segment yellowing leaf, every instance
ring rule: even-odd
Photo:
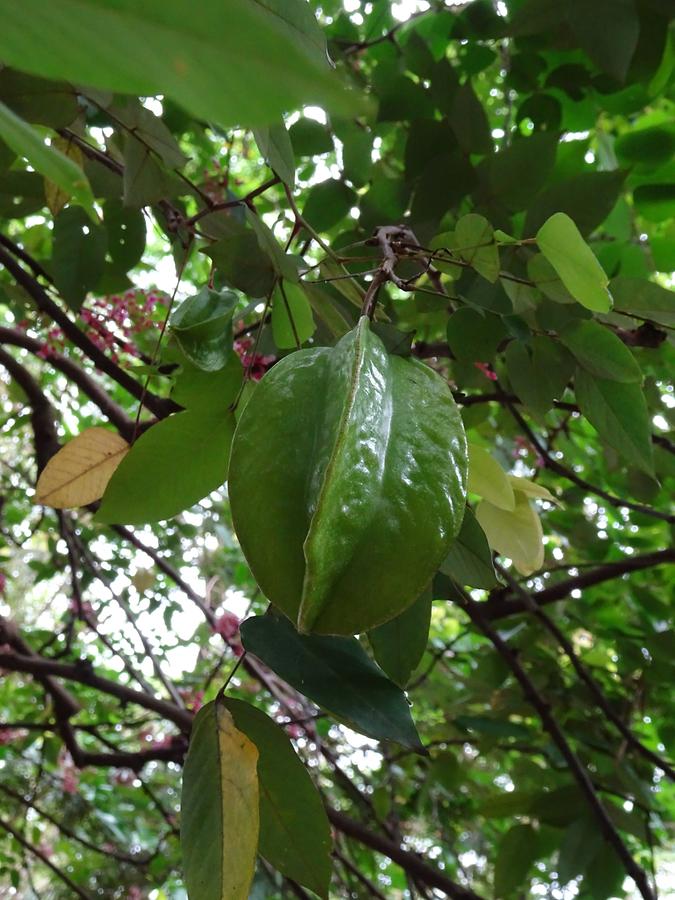
[[[181,842],[185,882],[190,900],[247,900],[254,873],[259,834],[259,787],[257,771],[258,751],[248,737],[236,728],[231,713],[222,703],[215,701],[203,707],[196,716],[183,774],[181,828]]]
[[[515,509],[515,502],[513,490],[509,478],[501,467],[488,451],[477,445],[468,443],[469,459],[468,490],[479,495],[500,509],[511,511]]]
[[[36,501],[53,508],[72,508],[86,505],[98,499],[102,496],[111,477],[129,449],[127,442],[118,435],[102,427],[90,427],[70,441],[51,458],[39,477],[36,489]]]
[[[541,499],[557,505],[561,505],[557,498],[545,487],[526,478],[508,475],[508,478],[514,491],[519,491],[531,498]]]
[[[72,194],[54,182],[45,177],[45,196],[47,201],[47,205],[53,216],[57,215],[71,198]],[[84,158],[80,147],[68,138],[58,136],[51,140],[51,147],[59,151],[65,156],[70,159],[83,171]]]
[[[485,500],[477,507],[476,516],[487,537],[490,546],[500,554],[511,559],[517,571],[526,576],[541,568],[544,558],[543,535],[540,520],[524,492],[518,490],[515,494],[515,509],[511,511],[504,510]]]

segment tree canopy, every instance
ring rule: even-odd
[[[4,897],[216,900],[309,898],[656,898],[674,891],[672,854],[675,638],[672,631],[674,454],[675,46],[671,0],[490,0],[387,3],[382,0],[144,0],[0,0],[0,883]]]

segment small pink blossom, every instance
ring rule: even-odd
[[[228,611],[223,611],[216,619],[213,628],[213,633],[220,634],[227,642],[238,636],[240,623],[239,619],[235,614]]]
[[[491,367],[489,363],[475,361],[474,366],[487,378],[492,381],[497,381],[497,375]]]

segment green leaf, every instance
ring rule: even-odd
[[[287,282],[282,280],[275,290],[273,298],[272,315],[272,331],[275,345],[281,349],[292,349],[304,344],[314,333],[316,329],[311,306],[302,286]]]
[[[89,291],[95,288],[104,270],[107,245],[106,231],[99,225],[93,223],[81,207],[68,207],[55,216],[51,269],[55,284],[61,295],[72,309],[79,309]]]
[[[675,184],[669,182],[663,183],[644,184],[636,187],[633,193],[634,206],[638,213],[650,222],[661,222],[675,218]]]
[[[493,283],[498,279],[500,266],[499,252],[494,240],[494,233],[492,225],[482,216],[475,213],[470,213],[461,217],[456,224],[455,231],[453,249],[457,251],[462,259],[470,265],[480,274],[489,281]]]
[[[56,149],[45,144],[41,134],[10,110],[4,103],[0,102],[0,138],[18,155],[26,159],[35,170],[62,189],[69,197],[73,197],[88,213],[93,222],[98,221],[93,205],[94,199],[88,180],[82,169],[71,159]]]
[[[506,349],[505,358],[509,380],[513,389],[522,402],[542,421],[553,405],[553,401],[560,398],[572,376],[575,368],[574,359],[561,344],[544,335],[538,335],[532,341],[532,355],[528,352],[527,348],[521,341],[512,341]]]
[[[499,345],[507,334],[500,317],[489,313],[483,313],[469,307],[461,307],[450,316],[447,326],[447,338],[450,348],[457,359],[470,362],[477,361],[490,362],[494,356]]]
[[[595,822],[589,818],[582,818],[567,826],[560,845],[557,867],[560,884],[565,885],[574,878],[584,874],[591,860],[597,855],[603,840]]]
[[[498,585],[489,544],[483,531],[471,509],[467,507],[460,532],[440,568],[442,572],[461,585],[488,590]]]
[[[289,132],[293,150],[296,155],[306,157],[324,154],[333,150],[333,142],[327,127],[312,119],[301,117],[290,127]]]
[[[243,377],[243,368],[239,357],[234,353],[230,353],[225,366],[216,372],[205,371],[195,366],[185,357],[181,360],[181,368],[172,391],[172,399],[183,407],[191,409],[210,409],[214,411],[229,408],[233,403],[241,388]]]
[[[164,198],[169,192],[169,182],[168,175],[162,168],[158,160],[148,147],[132,135],[126,135],[124,146],[123,195],[124,205],[128,207],[140,207],[153,204]]]
[[[248,618],[241,626],[242,641],[246,650],[254,654],[294,688],[357,731],[375,739],[393,741],[415,750],[422,749],[404,692],[388,679],[370,659],[356,639],[299,634],[284,617],[268,615]]]
[[[46,5],[38,0],[29,0],[20,9],[10,0],[0,0],[0,13],[4,25],[0,37],[0,57],[8,64],[48,78],[60,78],[116,92],[141,96],[164,94],[200,118],[216,121],[219,125],[266,124],[283,111],[312,101],[348,112],[363,103],[343,89],[329,67],[323,36],[308,6],[298,0],[228,0],[228,15],[223,15],[222,5],[214,0],[203,0],[195,14],[188,15],[181,0],[152,0],[140,7],[131,0],[122,0],[112,6],[105,0],[55,0]],[[24,26],[27,20],[34,24],[29,30]]]
[[[338,180],[326,180],[312,187],[309,192],[302,212],[303,218],[307,220],[312,227],[320,232],[325,232],[342,222],[356,203],[356,193],[343,182]]]
[[[293,282],[298,281],[298,271],[293,258],[286,254],[279,244],[272,231],[253,211],[247,208],[245,214],[247,221],[256,235],[260,248],[269,258],[278,276]]]
[[[109,483],[96,516],[97,522],[135,525],[167,519],[190,507],[223,484],[226,479],[229,452],[234,428],[234,416],[227,410],[194,409],[174,414],[152,426],[138,438]]]
[[[471,84],[468,82],[456,90],[452,102],[449,119],[461,148],[466,154],[486,154],[492,150],[493,144],[488,118],[483,107],[475,93]]]
[[[283,122],[255,129],[253,133],[258,148],[268,164],[285,184],[293,188],[295,181],[295,162],[291,140]]]
[[[525,882],[532,866],[539,854],[538,841],[538,834],[532,826],[527,824],[516,824],[509,829],[500,841],[495,863],[494,880],[495,896],[501,898],[508,896],[520,888],[522,892],[527,893]]]
[[[327,898],[331,869],[331,834],[329,824],[321,798],[307,770],[294,751],[292,745],[282,729],[260,710],[239,700],[224,698],[223,704],[231,714],[236,728],[248,738],[258,750],[257,772],[259,781],[260,813],[259,853],[284,875],[309,888],[323,898]]]
[[[0,101],[8,106],[16,115],[30,123],[44,125],[55,129],[67,127],[74,121],[80,111],[75,90],[72,85],[65,82],[58,82],[47,80],[5,67],[0,72]]]
[[[615,205],[620,193],[626,174],[620,171],[584,171],[553,182],[544,187],[528,207],[526,220],[523,230],[523,235],[531,235],[550,217],[558,212],[563,212],[573,220],[582,235],[588,235],[606,219]]]
[[[524,575],[530,575],[542,567],[544,558],[543,536],[539,517],[524,493],[515,491],[515,509],[511,511],[502,509],[485,500],[480,503],[476,511],[476,517],[487,537],[490,546],[500,554],[511,559],[519,572]]]
[[[587,308],[599,312],[608,312],[611,306],[611,296],[607,288],[608,280],[599,262],[581,236],[574,222],[565,213],[556,213],[543,224],[537,233],[536,240],[541,251],[558,273],[563,283],[577,301]]]
[[[653,282],[638,278],[617,277],[611,280],[610,287],[615,300],[616,312],[623,312],[627,314],[634,314],[661,324],[675,326],[675,293]]]
[[[213,700],[199,711],[193,725],[189,748],[183,771],[181,806],[181,844],[184,877],[189,896],[198,900],[248,900],[250,887],[254,874],[259,832],[259,790],[256,766],[258,759],[257,749],[247,736],[235,727],[232,715],[223,704]]]
[[[273,286],[276,278],[276,271],[269,254],[261,249],[258,238],[253,230],[231,216],[219,224],[219,231],[222,236],[217,242],[201,251],[211,258],[219,272],[228,284],[253,298],[267,297]]]
[[[223,368],[232,352],[232,319],[237,300],[234,294],[228,291],[219,292],[205,287],[196,294],[182,302],[171,318],[170,325],[171,331],[184,354],[193,364],[204,371],[213,372]]]
[[[640,386],[634,383],[622,383],[598,378],[578,367],[575,377],[576,396],[581,412],[607,443],[649,475],[653,477],[653,456],[649,415],[644,394]]]
[[[464,509],[465,441],[459,414],[445,383],[434,371],[414,360],[388,354],[365,318],[333,348],[307,349],[290,354],[267,372],[242,414],[233,447],[229,491],[233,520],[242,549],[264,594],[302,629],[334,634],[357,634],[390,620],[411,604],[431,580],[460,526]],[[259,502],[250,504],[251,490]]]
[[[107,251],[115,268],[124,272],[128,272],[139,262],[145,249],[146,241],[146,225],[143,213],[139,210],[125,209],[120,201],[109,199],[103,204],[103,223],[107,233]]]
[[[633,165],[646,166],[656,168],[671,161],[675,155],[675,129],[671,126],[662,125],[650,127],[638,127],[637,122],[635,127],[618,136],[614,144],[614,149],[619,160],[626,165]]]
[[[622,890],[622,883],[625,877],[625,869],[614,848],[609,842],[605,841],[587,868],[583,881],[583,887],[592,900],[607,900],[620,894]]]
[[[578,44],[598,66],[602,70],[620,82],[624,81],[635,50],[640,32],[640,21],[634,0],[595,0],[591,16],[585,0],[570,0],[567,6],[567,18]]]
[[[421,661],[428,642],[432,602],[431,591],[427,589],[410,607],[401,614],[388,622],[368,632],[368,637],[376,660],[388,677],[402,688],[406,686],[412,674]]]
[[[107,108],[107,112],[115,120],[123,124],[127,132],[133,134],[144,147],[150,150],[159,157],[164,165],[170,168],[180,168],[188,162],[188,158],[182,152],[176,139],[161,119],[134,98],[126,98],[113,104]]]
[[[550,299],[559,303],[573,303],[574,299],[570,293],[563,284],[556,270],[542,253],[537,253],[528,259],[527,266],[527,274],[541,292]]]
[[[545,184],[554,166],[558,141],[558,134],[541,131],[526,138],[518,136],[511,145],[504,148],[491,160],[489,172],[491,188],[495,195],[501,199],[510,210],[520,210],[525,209],[534,196]]]
[[[635,358],[623,342],[609,329],[592,320],[578,320],[566,326],[560,333],[560,338],[563,343],[573,354],[581,367],[591,374],[602,378],[620,382],[641,384],[643,379],[642,372]]]
[[[468,446],[469,464],[468,487],[469,492],[475,493],[502,509],[510,511],[515,510],[515,498],[506,473],[499,464],[486,449],[470,442]]]

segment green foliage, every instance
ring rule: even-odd
[[[652,870],[663,898],[672,892],[674,702],[673,573],[675,246],[673,87],[675,56],[669,5],[651,0],[480,0],[452,5],[290,0],[0,2],[0,792],[0,883],[17,897],[197,900],[438,896],[501,900],[532,895],[653,898]]]

